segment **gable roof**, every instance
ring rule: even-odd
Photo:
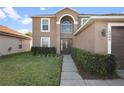
[[[92,16],[79,28],[76,32],[75,31],[73,35],[76,35],[81,32],[92,23],[96,20],[99,19],[124,19],[124,16],[120,15],[122,16],[118,15],[108,15],[110,16],[106,15],[102,15],[104,16]]]
[[[31,18],[38,17],[56,17],[56,14],[67,9],[68,9],[80,15],[78,16],[80,17],[84,17],[97,16],[124,16],[124,14],[122,13],[116,13],[102,14],[82,14],[73,9],[69,7],[64,7],[66,8],[63,8],[59,10],[54,14],[48,14],[34,15],[30,16]]]
[[[56,14],[63,11],[67,9],[72,11],[78,14],[79,14],[79,13],[71,8],[66,7],[56,12]]]
[[[49,17],[47,18],[51,17],[55,17],[55,15],[53,14],[42,14],[40,15],[36,15],[30,16],[31,18],[36,17]]]
[[[56,14],[44,14],[31,16],[31,18],[38,17],[57,17],[55,15],[60,12],[64,11],[64,10],[68,9],[78,14],[80,14],[78,12],[70,8],[66,7],[64,8],[63,8],[55,13]]]
[[[11,29],[5,26],[0,25],[0,33],[1,35],[5,35],[15,37],[26,39],[32,39],[32,38],[28,36],[17,31]]]

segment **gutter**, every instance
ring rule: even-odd
[[[124,16],[92,16],[78,29],[77,30],[77,31],[73,33],[74,37],[76,35],[83,30],[92,23],[96,20],[99,19],[124,19]]]
[[[8,36],[18,38],[30,40],[32,40],[32,37],[24,35],[20,36],[22,35],[9,34],[11,33],[0,32],[0,35]]]

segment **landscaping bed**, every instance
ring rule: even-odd
[[[75,62],[75,64],[77,68],[79,73],[83,79],[87,79],[92,80],[90,79],[97,80],[101,80],[114,79],[122,79],[122,78],[115,74],[116,75],[109,75],[103,76],[96,74],[91,73],[87,71],[84,69],[83,68],[83,64],[82,64]]]
[[[84,79],[115,79],[120,78],[116,73],[116,60],[114,56],[112,55],[102,55],[90,53],[90,52],[75,48],[73,48],[71,54],[74,61],[78,69],[79,73],[82,77]]]
[[[24,85],[35,86],[35,85],[40,86],[56,86],[60,85],[61,66],[61,62],[59,57],[55,56],[32,56],[32,54],[30,53],[19,53],[21,54],[17,54],[5,56],[0,57],[0,85],[5,85],[9,86],[22,85],[20,86]]]

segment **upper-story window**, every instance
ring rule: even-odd
[[[82,25],[86,22],[88,18],[81,18],[81,25]]]
[[[48,18],[41,18],[41,32],[50,32],[50,19]]]
[[[61,32],[72,32],[73,30],[73,25],[72,21],[71,21],[67,19],[65,21],[64,19],[61,23]]]

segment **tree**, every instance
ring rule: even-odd
[[[28,32],[26,33],[24,34],[32,37],[32,32]]]

